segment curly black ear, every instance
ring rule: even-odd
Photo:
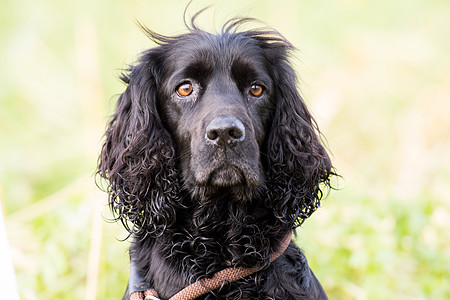
[[[117,219],[121,221],[130,233],[136,234],[140,233],[157,235],[162,233],[175,220],[174,216],[178,192],[173,178],[177,176],[175,170],[175,150],[169,134],[162,124],[157,108],[158,87],[161,74],[160,70],[161,63],[155,50],[150,50],[142,56],[139,64],[130,68],[129,74],[123,76],[122,80],[128,85],[125,91],[118,99],[116,110],[108,126],[98,165],[98,174],[108,181],[109,204]]]
[[[277,63],[272,65],[275,92],[274,99],[277,103],[271,130],[267,141],[268,169],[267,179],[268,187],[273,199],[272,205],[278,219],[292,227],[298,226],[318,208],[322,197],[322,189],[331,184],[329,179],[333,172],[332,164],[329,157],[319,138],[320,133],[315,122],[309,112],[297,89],[295,72],[287,61],[286,50],[287,46],[281,46],[275,51],[278,57],[271,60]]]

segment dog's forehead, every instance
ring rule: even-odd
[[[229,66],[236,61],[242,61],[260,63],[264,58],[264,51],[258,45],[255,40],[243,33],[221,34],[214,34],[203,32],[195,32],[183,35],[170,46],[167,53],[170,57],[169,61],[173,62],[173,68],[178,70],[190,64],[197,62],[208,63],[216,67],[223,68]]]

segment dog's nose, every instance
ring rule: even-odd
[[[207,141],[221,148],[230,147],[234,146],[245,139],[245,127],[241,121],[233,117],[217,117],[212,120],[209,124],[206,129],[206,133],[205,137]]]

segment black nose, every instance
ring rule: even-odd
[[[206,129],[206,133],[205,137],[207,141],[221,148],[234,146],[245,139],[245,127],[241,121],[233,117],[217,117],[212,120],[209,124]]]

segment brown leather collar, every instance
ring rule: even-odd
[[[254,273],[260,269],[259,265],[249,268],[238,268],[230,267],[218,272],[211,278],[205,278],[194,283],[186,287],[169,299],[170,300],[190,300],[195,299],[207,293],[220,287],[226,283],[229,283],[248,276]],[[143,299],[159,300],[157,292],[153,289],[149,289],[144,291],[137,291],[131,294],[130,300],[145,300]],[[282,255],[289,245],[291,241],[292,233],[289,231],[281,242],[279,251],[275,252],[272,257],[272,262]]]

